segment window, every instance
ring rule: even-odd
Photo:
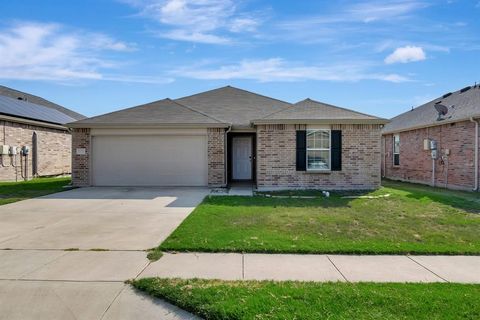
[[[315,129],[313,130],[307,130],[307,170],[330,170],[331,149],[330,130],[322,129]]]
[[[399,134],[395,134],[393,137],[393,164],[396,166],[400,165],[400,138]]]

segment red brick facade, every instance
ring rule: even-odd
[[[439,153],[438,158],[435,162],[435,177],[434,182],[435,186],[455,189],[472,190],[474,186],[474,161],[475,123],[468,121],[453,123],[408,131],[400,132],[400,166],[393,166],[392,149],[393,134],[383,135],[382,146],[384,150],[382,160],[382,173],[385,178],[433,185],[432,174],[433,163],[431,156],[431,151],[423,150],[424,139],[432,139],[437,141]],[[446,155],[446,149],[450,149],[450,155]]]
[[[23,146],[29,146],[30,152],[27,158],[27,178],[31,180],[33,172],[32,154],[33,136],[36,132],[37,140],[37,168],[38,176],[57,176],[70,174],[71,170],[71,134],[66,130],[56,129],[8,121],[2,121],[0,124],[0,145],[16,146],[18,150]],[[0,176],[0,181],[8,181],[23,180],[22,175],[25,157],[18,155],[14,157],[7,155],[0,155],[1,159]]]
[[[259,189],[292,188],[311,188],[327,190],[354,189],[374,189],[379,187],[381,182],[380,168],[381,158],[380,142],[381,138],[381,125],[332,125],[331,130],[342,130],[342,170],[322,173],[303,171],[296,171],[296,129],[305,129],[305,126],[291,125],[259,125],[257,129],[257,185]]]

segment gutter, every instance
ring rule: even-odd
[[[474,186],[473,191],[479,191],[479,122],[472,117],[470,119],[471,122],[475,123],[475,136],[474,149],[475,147],[474,154],[474,168],[475,166],[474,172],[475,176],[474,177]]]

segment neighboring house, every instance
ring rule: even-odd
[[[0,181],[13,181],[27,179],[34,177],[63,175],[71,173],[71,135],[68,128],[63,124],[82,119],[86,117],[39,97],[6,87],[0,85],[0,122],[2,126],[0,134]]]
[[[197,186],[223,187],[235,181],[249,181],[259,189],[311,188],[328,189],[374,189],[380,186],[381,142],[381,129],[387,120],[307,99],[296,104],[292,104],[228,86],[175,100],[166,99],[68,124],[73,128],[73,183],[77,186]]]
[[[393,118],[390,123],[386,125],[383,131],[383,155],[382,172],[383,176],[392,179],[414,182],[455,189],[472,190],[478,190],[479,147],[478,143],[479,135],[478,127],[480,119],[480,86],[475,85],[456,92],[446,94],[432,101]]]

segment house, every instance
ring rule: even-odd
[[[71,173],[71,135],[65,123],[86,118],[80,114],[36,96],[0,85],[0,123],[2,127],[0,133],[0,181],[13,181],[27,179],[34,177],[66,175]]]
[[[68,125],[73,128],[73,167],[72,174],[74,186],[197,186],[224,187],[237,181],[250,182],[260,190],[296,188],[347,189],[372,189],[380,186],[381,142],[381,129],[387,120],[314,101],[309,99],[293,104],[232,87],[228,86],[174,100],[166,99],[74,122]]]
[[[423,105],[406,112],[395,117],[384,127],[382,142],[383,155],[382,160],[382,173],[385,178],[413,182],[454,189],[479,190],[479,132],[478,128],[480,119],[480,86],[476,85],[458,91],[446,94]]]

